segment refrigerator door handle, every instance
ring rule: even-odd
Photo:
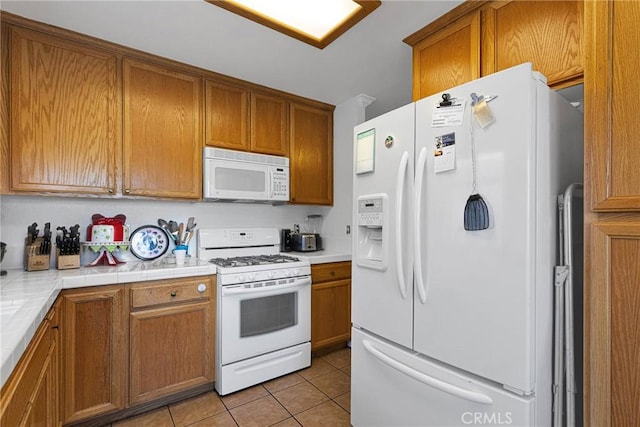
[[[406,299],[407,295],[407,286],[404,273],[404,258],[402,248],[402,207],[403,203],[405,177],[408,166],[408,152],[405,151],[402,156],[396,182],[396,195],[397,199],[396,206],[395,236],[396,254],[396,263],[397,281],[400,293],[403,299]]]
[[[422,186],[424,178],[424,173],[426,165],[427,155],[427,151],[426,147],[423,147],[418,157],[416,174],[415,191],[415,212],[414,221],[415,227],[414,240],[414,274],[418,291],[419,298],[422,304],[425,304],[427,299],[427,290],[425,286],[422,273],[421,240],[421,224],[420,220],[421,216],[422,194]]]
[[[387,355],[378,349],[374,347],[373,343],[365,339],[363,345],[367,351],[379,360],[394,369],[406,375],[415,380],[444,392],[463,399],[482,404],[489,405],[493,403],[492,399],[488,396],[484,394],[459,387],[445,382],[430,376],[411,368]]]

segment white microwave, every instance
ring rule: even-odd
[[[267,155],[209,147],[205,147],[203,154],[203,199],[214,201],[281,203],[289,201],[289,159],[285,157]]]

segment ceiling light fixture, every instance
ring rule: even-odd
[[[325,47],[354,25],[365,17],[380,5],[381,1],[332,0],[205,0],[208,2],[278,31],[321,49]]]

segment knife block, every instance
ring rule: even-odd
[[[58,270],[73,269],[80,267],[80,254],[72,255],[59,255],[59,249],[56,248],[56,267]]]
[[[29,238],[25,239],[25,246],[24,267],[26,271],[31,271],[48,270],[50,267],[50,254],[44,254],[40,255],[39,252],[42,243],[44,239],[39,236],[33,243],[29,243]]]

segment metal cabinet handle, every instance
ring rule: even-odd
[[[175,297],[177,295],[177,291],[172,291],[170,295],[172,296],[170,297]]]
[[[197,290],[200,293],[202,293],[206,291],[207,287],[204,283],[202,283],[198,285]]]
[[[130,194],[131,192],[131,190],[129,189],[125,189],[125,191],[123,191],[127,194]]]

